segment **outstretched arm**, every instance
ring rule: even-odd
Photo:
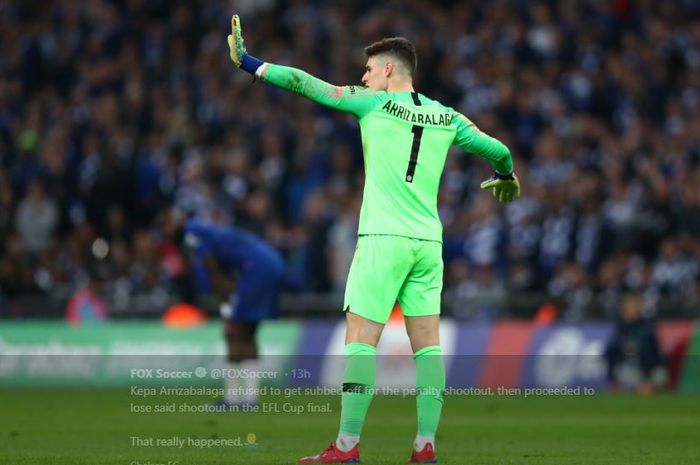
[[[361,87],[351,86],[335,86],[313,76],[302,70],[290,67],[266,63],[248,54],[242,38],[240,20],[236,14],[231,19],[232,29],[231,33],[227,38],[230,49],[230,58],[235,65],[248,72],[276,86],[303,96],[317,103],[342,111],[349,112],[360,118],[370,112],[377,103],[376,92]]]
[[[294,92],[322,105],[342,111],[351,113],[359,118],[370,112],[377,105],[376,92],[358,86],[335,86],[313,76],[303,70],[269,63],[264,63],[261,77],[266,81],[278,87]]]

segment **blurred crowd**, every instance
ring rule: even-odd
[[[491,172],[488,162],[454,149],[447,162],[438,207],[445,226],[445,294],[459,317],[499,317],[499,300],[518,292],[549,293],[568,320],[588,318],[592,305],[613,318],[620,294],[642,293],[648,313],[665,296],[698,303],[700,291],[700,3],[691,0],[441,1],[202,0],[197,2],[154,0],[25,2],[18,0],[0,4],[0,294],[7,298],[50,291],[60,284],[79,286],[90,282],[123,294],[176,292],[186,272],[177,244],[163,227],[163,216],[172,206],[255,232],[283,250],[290,269],[314,292],[341,292],[354,249],[363,178],[362,154],[357,121],[256,81],[230,64],[226,41],[232,12],[240,13],[247,50],[263,60],[295,66],[335,84],[358,84],[364,69],[363,46],[386,36],[406,36],[416,44],[419,60],[416,90],[459,110],[511,148],[524,194],[518,201],[502,206],[477,186]]]

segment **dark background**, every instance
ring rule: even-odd
[[[86,285],[100,292],[113,316],[159,315],[172,301],[206,296],[189,278],[185,259],[163,226],[162,215],[174,206],[255,232],[283,251],[289,268],[304,284],[303,294],[284,296],[285,314],[336,313],[354,248],[363,177],[358,125],[351,119],[259,82],[230,64],[226,41],[232,12],[240,13],[248,51],[264,60],[298,67],[335,84],[358,84],[364,69],[362,47],[385,36],[403,35],[415,42],[419,56],[417,90],[466,114],[483,130],[510,146],[524,193],[521,200],[502,206],[477,186],[490,172],[489,163],[455,149],[448,161],[438,204],[445,227],[445,312],[466,320],[532,316],[543,304],[552,303],[567,322],[614,317],[622,294],[642,294],[645,314],[664,318],[698,316],[700,291],[700,4],[693,1],[342,1],[65,1],[0,3],[0,315],[14,317],[63,315],[67,298]]]

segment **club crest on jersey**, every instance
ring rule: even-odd
[[[424,125],[449,126],[452,121],[452,115],[448,112],[437,114],[425,114],[415,112],[389,99],[381,108],[384,111],[395,117],[402,119],[413,124]]]

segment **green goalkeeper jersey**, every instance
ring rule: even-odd
[[[365,184],[358,231],[360,235],[396,235],[425,240],[442,241],[442,228],[437,209],[437,202],[440,179],[450,145],[457,145],[466,151],[489,160],[495,171],[504,174],[512,173],[513,167],[510,152],[501,142],[483,133],[466,117],[453,109],[415,92],[393,92],[377,91],[355,86],[334,86],[297,69],[267,63],[263,76],[267,82],[302,95],[316,102],[355,115],[360,123],[365,170]]]

